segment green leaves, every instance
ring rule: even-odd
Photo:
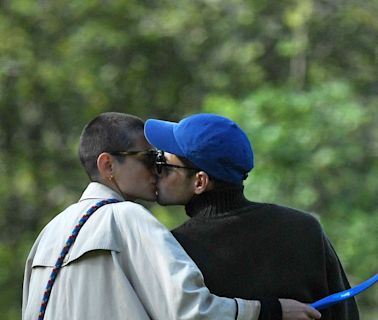
[[[76,199],[87,181],[77,159],[78,138],[83,125],[98,113],[111,110],[132,113],[145,118],[154,117],[177,121],[185,115],[201,111],[220,113],[233,118],[248,132],[256,153],[256,166],[247,182],[247,193],[252,199],[283,203],[318,212],[352,278],[357,282],[368,276],[368,269],[358,264],[359,252],[368,258],[367,267],[378,268],[375,258],[377,231],[373,228],[377,211],[376,195],[377,191],[378,119],[376,39],[378,34],[376,1],[368,0],[357,4],[354,0],[336,1],[291,0],[287,1],[201,0],[186,1],[86,0],[54,1],[6,0],[1,4],[0,19],[0,243],[0,251],[8,250],[10,241],[15,249],[29,246],[42,226],[61,209]],[[11,296],[19,296],[22,272],[15,273],[14,264],[22,270],[23,258],[5,266],[4,276],[12,286],[5,291]],[[183,219],[170,218],[165,208],[156,213],[171,227]],[[19,302],[16,306],[0,306],[0,314],[6,314],[5,308],[13,309],[8,319],[18,319]],[[367,309],[373,302],[367,297],[361,302]],[[23,234],[26,240],[18,240],[17,233]]]

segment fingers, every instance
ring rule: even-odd
[[[320,319],[321,317],[321,313],[317,310],[307,305],[307,307],[309,308],[308,315],[311,317],[308,319]]]
[[[283,320],[305,320],[318,319],[322,318],[320,312],[306,304],[298,302],[298,301],[290,299],[279,299],[282,309]]]

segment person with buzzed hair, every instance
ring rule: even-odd
[[[220,297],[214,295],[204,286],[202,274],[168,230],[155,219],[148,210],[135,202],[139,199],[151,201],[156,200],[156,185],[155,162],[157,154],[143,136],[144,122],[136,116],[111,112],[99,115],[86,125],[81,135],[79,150],[80,159],[91,181],[78,202],[71,205],[47,224],[36,240],[27,259],[24,278],[22,320],[108,320],[134,320],[223,319],[256,320],[268,316],[270,311],[263,311],[264,302]],[[282,308],[288,311],[287,320],[296,320],[313,318],[320,319],[320,313],[304,304],[290,299],[281,299]]]

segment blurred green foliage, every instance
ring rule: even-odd
[[[77,200],[87,181],[77,159],[78,138],[83,124],[102,111],[121,111],[147,117],[177,120],[188,114],[202,111],[219,113],[233,118],[247,131],[256,152],[256,166],[246,183],[246,192],[250,199],[294,206],[317,214],[335,246],[353,285],[378,272],[378,222],[376,193],[378,189],[378,68],[376,40],[378,36],[378,2],[374,0],[361,1],[299,0],[274,1],[240,0],[166,0],[162,1],[124,0],[40,0],[3,0],[0,5],[0,304],[0,319],[19,319],[24,261],[32,243],[44,224],[70,203]],[[378,319],[378,289],[374,286],[358,298],[362,319]],[[182,207],[164,208],[155,205],[150,208],[170,228],[185,220]]]

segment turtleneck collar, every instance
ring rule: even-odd
[[[252,204],[244,197],[243,190],[244,188],[241,184],[240,186],[221,188],[205,192],[199,195],[195,195],[185,207],[186,213],[189,217],[211,217],[218,216],[231,211],[243,208]]]

